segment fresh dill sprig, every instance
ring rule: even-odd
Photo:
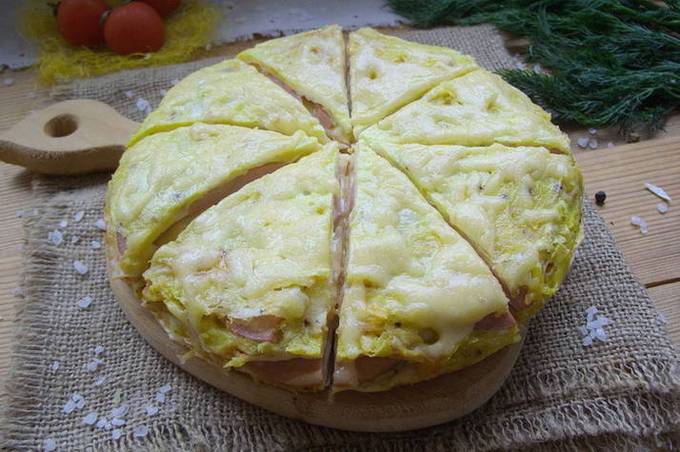
[[[657,2],[646,0],[544,0],[540,1],[518,0],[499,1],[493,0],[387,0],[394,11],[412,21],[414,25],[424,27],[440,24],[470,25],[490,22],[505,31],[528,38],[529,44],[525,54],[527,62],[538,63],[548,69],[548,73],[511,69],[499,71],[502,76],[552,113],[556,121],[572,121],[588,127],[616,126],[626,135],[634,131],[652,133],[661,128],[670,114],[680,106],[680,0]]]

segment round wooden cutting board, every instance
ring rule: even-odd
[[[473,366],[417,384],[398,387],[385,392],[369,393],[346,391],[330,395],[328,391],[316,393],[298,393],[255,381],[249,376],[239,372],[222,369],[198,358],[194,358],[183,362],[178,357],[187,351],[183,346],[171,340],[149,311],[143,307],[133,290],[122,279],[110,278],[110,286],[128,318],[150,345],[171,361],[194,376],[221,390],[248,402],[284,416],[314,424],[345,430],[374,432],[405,431],[436,425],[464,416],[484,404],[500,387],[508,376],[518,356],[522,343],[515,344],[502,350]],[[116,262],[117,251],[108,244],[107,251],[110,275],[112,262]]]

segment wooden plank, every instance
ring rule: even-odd
[[[607,222],[632,269],[645,285],[651,286],[666,282],[680,280],[680,208],[676,207],[680,199],[680,137],[671,137],[659,140],[654,140],[608,149],[593,151],[577,151],[575,155],[583,173],[587,192],[590,196],[601,189],[607,193],[606,205],[598,210]],[[670,204],[667,214],[660,214],[655,207],[661,200],[644,188],[644,182],[651,182],[664,188],[675,202]],[[644,236],[631,222],[631,216],[641,216],[649,226],[649,232]]]
[[[680,282],[676,282],[653,287],[648,290],[650,295],[656,306],[666,319],[666,326],[675,344],[680,346]]]

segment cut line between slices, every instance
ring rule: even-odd
[[[347,147],[353,143],[346,143],[338,138],[337,126],[329,112],[323,106],[308,99],[296,91],[282,80],[260,65],[250,62],[246,63],[255,68],[258,72],[266,77],[275,84],[281,88],[303,105],[312,116],[317,119],[329,139],[336,142],[342,147]]]

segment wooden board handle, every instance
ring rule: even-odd
[[[22,166],[39,173],[59,175],[72,175],[114,170],[125,148],[125,144],[133,132],[138,128],[139,124],[122,116],[111,107],[101,102],[83,99],[59,102],[44,109],[32,113],[5,132],[0,135],[0,160],[5,162]]]

